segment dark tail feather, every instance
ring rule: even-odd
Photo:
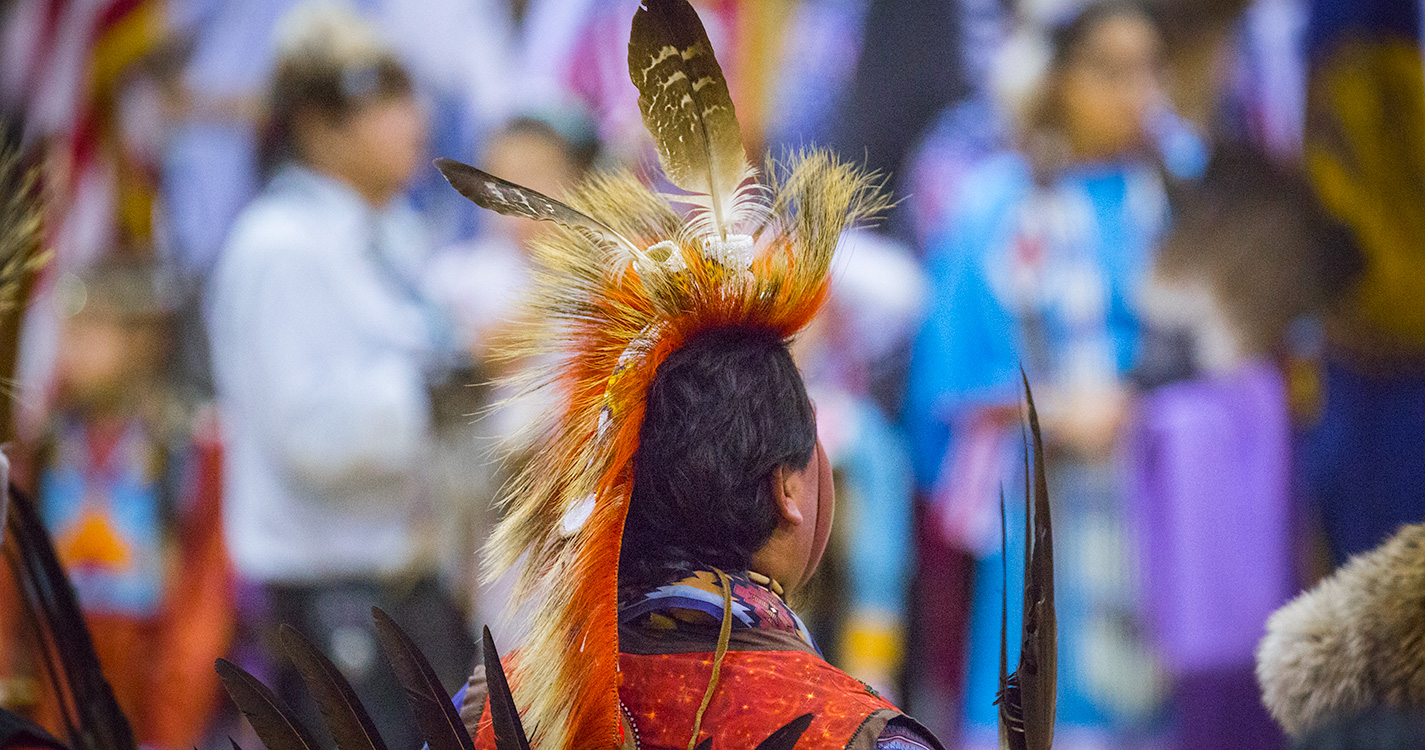
[[[1022,746],[1022,720],[1017,683],[1012,683],[1008,670],[1007,644],[1008,640],[1007,624],[1008,620],[1007,533],[1007,518],[1004,492],[1000,490],[1002,574],[1002,601],[998,688],[995,702],[998,706],[1000,746],[1005,750],[1016,750]],[[1026,472],[1028,461],[1027,454],[1028,446],[1026,437]]]
[[[241,746],[230,736],[228,737],[230,744],[232,750],[242,750]]]
[[[249,673],[225,659],[218,659],[215,664],[216,671],[230,696],[241,712],[245,715],[268,750],[321,750],[306,727],[296,720],[291,709],[269,689]]]
[[[519,718],[518,711],[489,629],[485,627],[483,633],[483,659],[485,664],[493,726],[497,750],[530,750],[529,742]]]
[[[135,750],[137,746],[132,730],[101,670],[91,637],[72,586],[59,561],[48,533],[29,499],[12,484],[7,488],[11,499],[7,512],[7,524],[11,530],[13,547],[6,550],[19,588],[39,633],[45,662],[63,706],[66,691],[74,711],[66,717],[71,744],[79,750]]]
[[[796,718],[776,731],[757,746],[757,750],[791,750],[799,740],[810,725],[814,717],[810,712]]]
[[[386,750],[385,744],[356,693],[334,664],[292,626],[284,624],[278,629],[283,649],[291,660],[320,710],[326,724],[340,750]]]
[[[999,676],[999,691],[1002,696],[1008,684],[1007,630],[1008,588],[1007,565],[1007,519],[1005,498],[1002,486],[1000,496],[1002,577],[1002,601],[1000,651]]]
[[[403,688],[419,728],[430,750],[474,750],[473,741],[453,705],[451,698],[440,682],[428,661],[410,638],[389,615],[378,607],[372,607],[377,636],[399,682]]]
[[[1031,505],[1033,490],[1032,480],[1034,475],[1031,471],[1031,452],[1028,435],[1021,424],[1022,439],[1024,443],[1024,469],[1025,475],[1024,512],[1024,545],[1023,564],[1024,584],[1022,617],[1028,617],[1032,607],[1032,597],[1029,577],[1034,546],[1033,541],[1033,515]],[[1039,447],[1038,439],[1037,416],[1031,395],[1028,399],[1028,413],[1035,426],[1035,448]],[[1030,393],[1026,378],[1025,384],[1026,394]],[[1038,459],[1035,455],[1036,465]]]
[[[1051,511],[1049,503],[1043,441],[1033,397],[1026,378],[1025,388],[1030,428],[1034,449],[1034,498],[1026,497],[1026,514],[1033,518],[1031,535],[1026,541],[1027,548],[1032,548],[1025,576],[1025,613],[1019,675],[1027,750],[1046,750],[1051,747],[1056,715],[1057,693],[1057,622],[1054,592],[1054,576]]]

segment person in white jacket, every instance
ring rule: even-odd
[[[420,222],[400,194],[425,158],[423,117],[405,70],[364,20],[336,6],[302,6],[283,24],[269,102],[272,121],[265,153],[274,176],[236,222],[208,288],[210,336],[226,446],[225,520],[228,545],[239,572],[266,593],[268,626],[289,622],[332,658],[374,710],[391,708],[391,717],[373,716],[388,740],[406,731],[398,688],[385,671],[369,633],[370,606],[382,606],[407,628],[436,664],[449,665],[453,685],[473,657],[473,645],[461,615],[439,583],[429,521],[430,403],[427,386],[439,365],[445,327],[417,283],[428,250]],[[295,704],[309,706],[293,674],[278,677],[276,689]]]

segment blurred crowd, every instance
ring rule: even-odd
[[[840,516],[828,560],[801,607],[827,658],[920,716],[950,747],[995,748],[1001,593],[1018,591],[1022,538],[1001,545],[1001,496],[1011,531],[1023,527],[1022,377],[1033,386],[1048,445],[1060,613],[1058,745],[1063,748],[1274,748],[1286,743],[1259,701],[1252,657],[1268,615],[1306,585],[1425,511],[1425,5],[1410,0],[708,0],[696,2],[727,73],[751,155],[824,147],[879,170],[898,202],[883,222],[845,237],[827,311],[795,347],[835,472]],[[482,579],[478,551],[500,510],[490,504],[513,465],[540,443],[520,429],[542,401],[498,381],[521,364],[500,352],[501,333],[517,323],[538,223],[480,213],[442,181],[429,159],[450,156],[557,198],[591,171],[622,163],[658,179],[627,71],[628,26],[639,0],[10,0],[0,5],[0,111],[7,141],[43,170],[48,265],[33,288],[19,337],[17,483],[36,495],[85,608],[107,674],[146,747],[212,747],[241,731],[210,666],[225,655],[287,692],[296,681],[272,655],[275,624],[297,625],[348,674],[394,747],[405,710],[367,628],[372,604],[393,613],[455,687],[470,671],[479,626],[491,623],[504,650],[518,643],[506,581]],[[54,707],[17,607],[0,604],[0,705],[52,720]]]

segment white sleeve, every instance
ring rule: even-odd
[[[339,286],[344,279],[307,251],[295,248],[288,252],[270,254],[244,306],[250,306],[249,348],[255,413],[250,416],[261,442],[276,451],[278,460],[296,479],[334,491],[409,476],[424,456],[429,434],[429,410],[427,393],[417,359],[412,353],[376,346],[364,339],[344,312]]]

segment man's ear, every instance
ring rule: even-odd
[[[781,523],[793,526],[799,526],[804,520],[801,509],[796,500],[801,491],[801,484],[805,481],[804,472],[795,472],[782,465],[775,469],[772,476],[773,499],[777,506]]]

